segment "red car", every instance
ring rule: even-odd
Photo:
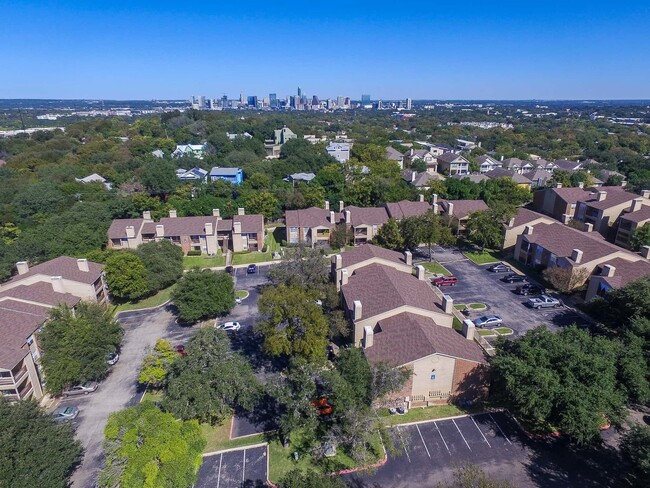
[[[454,286],[458,281],[458,279],[454,276],[444,276],[442,277],[436,278],[433,280],[433,284],[437,286]]]

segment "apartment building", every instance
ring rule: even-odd
[[[620,246],[627,248],[630,248],[630,241],[634,232],[639,228],[650,222],[650,205],[643,205],[643,198],[636,198],[633,202],[629,210],[622,215],[619,220],[616,232],[615,243]]]
[[[331,234],[337,224],[341,219],[341,212],[335,212],[330,209],[329,201],[325,203],[325,208],[311,207],[306,209],[292,210],[285,211],[286,235],[286,240],[288,244],[303,244],[313,248],[327,246],[329,245]],[[343,202],[340,202],[340,207],[343,208]]]
[[[386,208],[389,218],[393,218],[398,222],[405,218],[424,215],[427,212],[433,210],[433,206],[424,200],[424,196],[420,194],[418,202],[404,200],[397,202],[386,204]]]
[[[450,219],[453,227],[457,228],[457,234],[460,235],[464,234],[467,222],[471,213],[479,211],[486,211],[490,208],[481,200],[441,200],[438,206],[440,214],[447,215]],[[438,202],[435,200],[434,204]]]
[[[599,265],[589,280],[585,300],[588,301],[598,296],[603,296],[611,290],[623,287],[634,281],[650,275],[650,247],[647,246],[642,249],[641,255],[646,259],[635,261],[630,261],[619,258],[615,258]]]
[[[645,190],[639,195],[625,191],[623,187],[614,186],[616,187],[602,187],[591,193],[589,197],[578,201],[574,218],[580,222],[592,224],[594,230],[606,237],[610,237],[610,230],[617,224],[619,219],[626,211],[630,211],[633,207],[637,211],[644,205],[650,205],[650,190]]]
[[[576,211],[578,201],[590,198],[592,191],[579,187],[563,187],[560,183],[555,187],[535,191],[533,195],[532,209],[538,212],[543,213],[552,217],[559,222],[566,223],[573,219]]]
[[[501,162],[500,162],[488,155],[482,155],[477,157],[476,158],[476,162],[479,166],[480,173],[486,173],[493,170],[501,167]]]
[[[352,230],[354,246],[366,243],[375,238],[381,226],[387,222],[389,218],[388,213],[385,207],[363,207],[349,206],[344,208],[343,215],[346,225]]]
[[[512,250],[516,244],[518,236],[522,234],[526,226],[533,226],[539,223],[552,224],[556,222],[553,219],[547,216],[522,207],[518,209],[516,215],[503,225],[504,231],[504,240],[502,248],[505,250]]]
[[[88,300],[106,304],[107,297],[102,265],[85,260],[66,257],[60,257],[53,260],[31,267],[25,262],[16,263],[18,274],[0,286],[0,329],[2,333],[0,344],[0,394],[9,401],[14,401],[32,398],[39,400],[44,394],[39,363],[41,352],[38,345],[36,334],[47,320],[51,309],[62,304],[73,308],[82,300]]]
[[[118,219],[113,221],[108,232],[108,247],[115,249],[133,249],[143,243],[166,239],[182,248],[185,255],[190,251],[198,251],[210,255],[215,255],[220,250],[224,252],[230,250],[234,252],[262,250],[264,240],[264,219],[262,215],[245,215],[245,208],[238,208],[238,214],[229,219],[221,218],[219,209],[213,209],[213,216],[178,217],[175,210],[169,210],[169,217],[163,218],[158,222],[154,222],[151,218],[150,212],[143,212],[143,219]]]
[[[424,267],[416,267],[416,277],[412,273],[412,266],[408,265],[409,257],[391,251],[371,249],[375,246],[365,245],[332,258],[333,277],[338,278],[346,314],[353,325],[354,345],[362,348],[370,364],[384,363],[409,369],[414,373],[402,390],[391,397],[394,401],[405,403],[408,407],[445,403],[452,399],[475,400],[488,392],[487,362],[481,347],[473,340],[474,328],[467,326],[464,335],[453,330],[453,299],[436,291],[424,278]]]

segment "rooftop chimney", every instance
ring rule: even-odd
[[[609,277],[613,277],[615,274],[616,268],[611,265],[607,264],[605,265],[604,265],[601,271],[601,276]]]
[[[135,236],[135,230],[134,226],[130,225],[128,226],[126,226],[125,230],[127,239],[128,238],[134,238]]]
[[[641,193],[643,198],[648,199],[650,199],[650,190],[643,190]]]
[[[650,246],[643,246],[640,251],[641,256],[647,259],[650,259]]]
[[[339,201],[339,212],[343,212],[344,208],[344,201],[340,200],[342,201]]]
[[[561,188],[563,187],[563,184],[561,183],[556,183],[556,188],[560,189]]]
[[[342,258],[341,254],[337,254],[332,256],[331,261],[334,266],[335,271],[336,270],[341,269],[342,265]]]
[[[143,211],[143,219],[146,220],[152,220],[151,215],[151,211]]]
[[[419,202],[423,202],[425,201],[424,196],[423,194],[419,194],[418,199]]]
[[[16,267],[19,275],[22,275],[26,274],[29,270],[29,265],[27,261],[21,261],[16,263]]]
[[[353,320],[356,322],[362,318],[362,305],[360,300],[356,300],[353,302],[354,306],[354,311],[353,309],[354,315]]]
[[[345,210],[345,223],[348,224],[350,223],[351,219],[351,215],[350,210]]]
[[[523,235],[532,235],[533,233],[534,227],[530,225],[526,225],[524,229]]]
[[[241,207],[239,207],[238,210],[238,215],[241,216],[245,215],[245,208]]]
[[[164,237],[164,225],[162,224],[157,224],[156,227],[156,236],[159,237]]]
[[[635,198],[632,202],[630,209],[630,212],[636,212],[642,208],[643,206],[643,198]]]
[[[444,312],[448,314],[452,314],[454,309],[452,296],[445,294],[442,299],[442,305]]]
[[[416,266],[416,275],[418,279],[418,280],[423,281],[425,280],[425,270],[424,266],[420,265]]]
[[[348,284],[349,274],[347,269],[343,269],[341,272],[340,285],[341,286],[347,285]]]
[[[452,216],[453,214],[454,208],[454,204],[450,202],[447,202],[447,211],[448,215]]]
[[[571,258],[576,264],[580,264],[583,256],[583,251],[582,251],[578,249],[573,249],[572,251]]]
[[[330,211],[329,214],[329,220],[331,224],[335,224],[335,219],[336,219],[334,211]]]
[[[51,279],[50,277],[52,286],[54,292],[61,293],[65,293],[65,289],[64,289],[62,276],[52,276]]]
[[[207,236],[214,235],[214,228],[213,223],[209,222],[205,223],[205,232]]]
[[[410,266],[412,265],[412,253],[409,251],[405,251],[404,254],[404,259],[406,264]]]
[[[177,216],[177,211],[173,209],[169,210],[169,217],[172,218],[176,218]]]
[[[567,224],[571,221],[571,216],[568,214],[562,214],[561,222],[566,225]]]
[[[364,326],[364,330],[363,345],[364,349],[368,348],[373,346],[374,340],[374,332],[371,326]]]
[[[626,187],[627,185],[627,181],[622,181],[620,186],[622,187]]]
[[[593,230],[593,224],[591,223],[586,222],[585,224],[584,222],[584,229],[582,229],[586,232],[592,232]]]
[[[330,210],[330,203],[329,201],[325,201],[324,205],[324,209],[326,210]]]
[[[88,260],[84,258],[82,259],[77,259],[77,266],[79,270],[80,271],[85,272],[89,272],[89,267]]]
[[[462,332],[464,337],[469,340],[473,340],[474,339],[475,331],[475,325],[470,319],[466,319],[463,321],[463,325]]]
[[[584,187],[584,182],[579,182],[578,184],[578,188],[583,189]]]
[[[597,201],[600,202],[605,200],[607,196],[607,191],[601,190],[597,192]]]
[[[433,195],[432,193],[432,205],[436,205],[438,200],[438,195],[434,193]]]
[[[411,174],[411,182],[415,182],[417,176],[417,172],[416,171],[412,171]]]
[[[239,221],[233,221],[232,225],[233,227],[233,234],[241,234],[242,232],[241,226],[241,222]]]
[[[216,208],[214,209],[212,209],[212,215],[215,217],[220,217],[220,209]]]
[[[514,226],[515,222],[515,217],[513,217],[509,220],[508,227],[511,228]]]

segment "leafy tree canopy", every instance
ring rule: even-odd
[[[155,387],[159,387],[165,384],[172,365],[179,357],[178,353],[173,349],[169,341],[158,339],[151,353],[146,356],[141,367],[138,378],[140,384],[150,385]]]
[[[209,270],[192,270],[182,276],[172,293],[172,299],[179,312],[179,319],[185,321],[193,321],[210,318],[227,314],[235,305],[234,283],[230,275],[223,272],[213,272]]]
[[[183,275],[183,252],[179,246],[177,246],[166,240],[146,243],[140,245],[135,252],[142,262],[146,270],[146,277],[149,294],[169,286],[175,283]]]
[[[149,285],[147,279],[147,271],[140,257],[133,252],[129,251],[112,253],[106,260],[105,268],[106,278],[111,295],[117,299],[128,300],[134,300],[146,294],[149,290]]]

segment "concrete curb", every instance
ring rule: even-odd
[[[256,448],[268,446],[267,442],[260,443],[232,448],[220,450],[202,454],[202,457],[208,457],[216,455],[230,452],[243,451],[243,450]]]
[[[471,414],[466,414],[454,416],[444,417],[419,421],[410,422],[406,423],[402,423],[390,426],[385,427],[390,429],[399,427],[417,425],[434,422],[441,421],[457,419],[461,418],[470,417],[473,415],[478,415],[482,413],[489,413],[487,412],[481,412],[477,413]]]
[[[158,309],[165,306],[171,302],[171,299],[168,299],[168,300],[161,304],[156,306],[150,307],[146,307],[138,309],[126,310],[120,311],[115,314],[116,318],[120,316],[121,314],[126,313],[145,311]]]
[[[329,473],[328,476],[335,476],[353,473],[353,472],[364,471],[366,470],[380,467],[386,464],[388,457],[385,452],[383,459],[376,463],[375,464],[363,466],[355,468],[351,468],[343,470],[337,472]]]

